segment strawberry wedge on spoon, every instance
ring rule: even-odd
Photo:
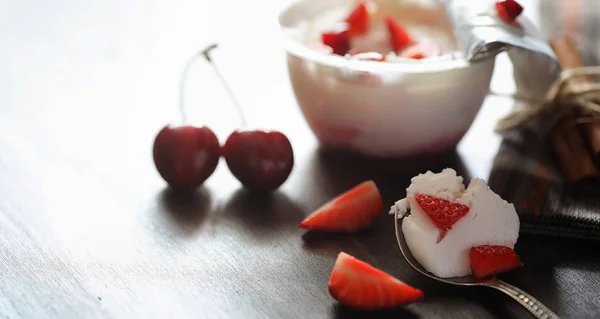
[[[470,260],[471,270],[474,277],[480,280],[493,276],[497,274],[509,271],[523,266],[519,256],[515,252],[512,248],[501,246],[481,245],[483,246],[472,247],[470,250]]]
[[[358,185],[328,202],[315,211],[300,223],[300,228],[332,232],[355,232],[366,228],[371,225],[376,218],[381,214],[383,207],[383,203],[378,189],[376,185],[373,181],[367,181]]]
[[[349,307],[364,310],[372,310],[389,309],[409,304],[423,299],[423,292],[370,265],[343,252],[338,255],[328,285],[328,289],[330,293],[336,300]]]
[[[455,223],[469,212],[469,207],[461,204],[455,203],[429,195],[423,194],[416,194],[414,197],[416,202],[431,219],[432,221],[440,231],[438,238],[438,242],[440,242]]]

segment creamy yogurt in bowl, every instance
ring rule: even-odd
[[[350,149],[369,155],[384,157],[404,156],[427,152],[440,152],[453,148],[471,125],[488,91],[494,65],[494,59],[472,64],[465,60],[457,49],[451,26],[442,6],[435,1],[381,0],[376,2],[378,10],[372,16],[372,32],[352,40],[352,47],[384,54],[388,57],[385,62],[357,60],[333,54],[318,43],[321,33],[343,19],[358,3],[350,0],[299,0],[289,5],[279,16],[287,56],[289,75],[296,98],[306,120],[319,141],[325,146]],[[441,54],[419,60],[408,59],[389,54],[390,50],[382,23],[383,17],[389,15],[400,21],[419,42],[435,44],[440,48]]]

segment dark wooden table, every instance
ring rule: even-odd
[[[490,130],[495,120],[510,108],[511,100],[490,96],[468,135],[454,152],[433,157],[392,160],[371,160],[352,155],[320,150],[296,107],[286,75],[284,56],[279,46],[276,14],[283,3],[234,2],[208,1],[43,1],[25,0],[0,3],[0,318],[327,318],[370,317],[373,313],[358,313],[337,304],[327,293],[327,282],[336,256],[341,250],[364,260],[425,291],[426,300],[405,308],[375,315],[394,317],[449,318],[500,318],[528,316],[515,302],[492,290],[449,287],[421,277],[404,263],[395,242],[392,217],[384,214],[369,231],[345,236],[305,232],[296,226],[301,219],[330,198],[364,180],[372,179],[379,185],[386,207],[402,196],[411,176],[424,171],[453,167],[467,177],[487,177],[500,139]],[[203,188],[183,196],[167,189],[152,164],[151,149],[154,136],[166,122],[177,122],[177,81],[183,63],[195,50],[215,39],[223,44],[215,58],[237,93],[253,126],[283,130],[293,143],[297,163],[288,182],[272,196],[258,197],[246,193],[228,171],[224,161]],[[532,294],[565,318],[600,318],[600,245],[595,243],[522,235],[517,246],[526,266],[502,277]],[[210,125],[222,141],[239,124],[236,113],[207,65],[200,63],[193,69],[185,101],[193,123]],[[506,68],[501,67],[494,83],[505,84]]]

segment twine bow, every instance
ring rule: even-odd
[[[523,128],[529,125],[533,119],[537,118],[541,119],[544,134],[550,131],[558,121],[567,115],[571,115],[575,117],[574,124],[581,123],[600,122],[600,83],[593,80],[594,77],[600,77],[600,66],[589,66],[577,68],[567,69],[563,70],[559,79],[554,83],[543,101],[525,101],[517,98],[522,104],[511,113],[497,123],[495,130],[497,132],[502,133],[515,129]]]

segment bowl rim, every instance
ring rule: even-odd
[[[341,56],[320,52],[294,39],[290,36],[297,28],[288,26],[285,21],[292,11],[315,2],[320,2],[326,0],[292,0],[281,9],[278,16],[278,21],[283,40],[283,46],[287,52],[304,59],[316,62],[323,65],[336,68],[375,73],[388,72],[419,73],[428,73],[443,72],[467,68],[480,63],[491,62],[487,60],[471,63],[463,58],[463,54],[459,51],[455,51],[439,57],[439,59],[433,58],[421,60],[414,60],[406,59],[406,61],[399,62],[351,60]],[[353,0],[346,0],[347,3]]]

